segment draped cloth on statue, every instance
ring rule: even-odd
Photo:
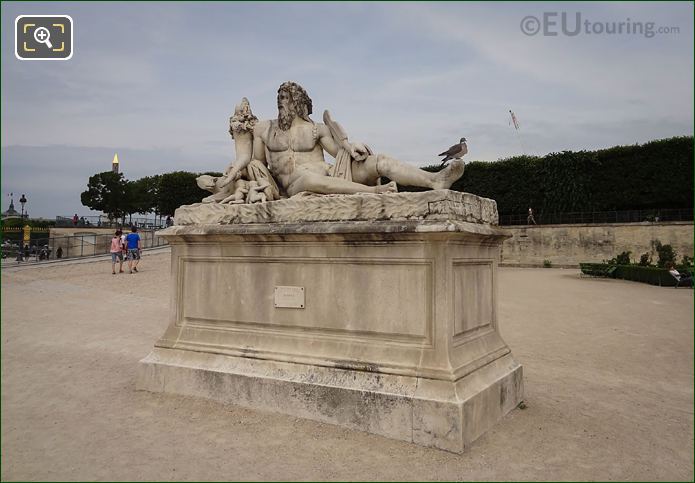
[[[333,177],[342,178],[349,181],[353,181],[351,166],[353,159],[348,151],[344,149],[343,144],[347,139],[348,137],[343,128],[331,118],[328,110],[325,110],[323,116],[324,122],[329,129],[334,141],[338,144],[339,149],[335,159],[335,163],[330,174]],[[367,148],[369,155],[373,154],[368,146],[364,146]]]
[[[268,200],[276,200],[281,198],[279,187],[267,167],[261,162],[257,160],[252,160],[246,168],[249,181],[256,181],[260,183],[263,180],[267,180],[270,185],[265,189]]]

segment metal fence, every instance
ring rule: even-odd
[[[655,222],[678,221],[693,221],[693,208],[686,209],[667,209],[635,210],[592,212],[544,213],[534,213],[535,224],[541,225],[554,224],[585,224]],[[516,215],[499,215],[499,225],[532,225],[526,213]]]
[[[107,217],[103,216],[82,216],[77,218],[65,216],[56,216],[55,226],[64,228],[71,227],[110,228],[117,228],[134,226],[145,229],[158,229],[166,227],[166,218],[159,217],[155,218],[133,217],[126,217],[119,219],[109,220]]]
[[[19,242],[5,239],[1,247],[2,258],[5,262],[13,260],[20,262],[39,262],[58,259],[67,259],[106,254],[110,253],[111,240],[114,234],[84,234],[82,235],[53,237],[47,238],[34,238],[20,246]],[[150,248],[167,245],[167,240],[156,235],[154,231],[139,231],[142,248]]]

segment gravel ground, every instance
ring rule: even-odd
[[[134,391],[136,363],[147,354],[168,323],[169,253],[161,251],[144,254],[140,273],[112,276],[108,259],[2,269],[2,480],[693,480],[693,290],[662,288],[626,281],[580,278],[577,270],[500,268],[500,326],[502,335],[524,367],[527,409],[513,411],[461,456],[315,422],[186,397]]]

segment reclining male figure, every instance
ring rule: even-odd
[[[253,129],[253,156],[239,160],[227,169],[224,177],[218,181],[217,187],[223,187],[238,177],[240,173],[253,159],[267,165],[284,195],[291,196],[304,191],[323,194],[383,193],[397,191],[396,184],[446,190],[463,174],[464,162],[456,159],[445,169],[437,173],[431,173],[401,162],[386,155],[373,155],[365,145],[358,143],[348,143],[347,138],[335,140],[328,126],[313,121],[308,117],[312,112],[312,102],[304,89],[298,83],[286,82],[279,87],[277,101],[279,113],[277,119],[258,122]],[[341,148],[351,155],[352,180],[330,176],[331,165],[324,161],[324,150],[335,158]],[[377,185],[381,176],[389,178],[391,182],[385,185]]]

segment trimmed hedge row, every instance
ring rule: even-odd
[[[650,267],[627,265],[618,265],[614,273],[614,278],[634,281],[661,286],[672,287],[676,285],[676,279],[669,273],[668,269],[655,267]]]
[[[677,284],[675,278],[670,274],[668,269],[656,267],[648,267],[636,265],[613,265],[602,263],[580,263],[581,272],[587,275],[608,277],[639,282],[668,287],[673,287]],[[692,274],[692,268],[680,268],[679,271],[683,272],[688,271]]]
[[[603,263],[580,263],[580,268],[582,273],[586,275],[598,277],[607,277],[611,276],[615,270],[616,266]]]
[[[585,212],[642,209],[662,209],[691,207],[693,198],[693,136],[682,136],[653,141],[642,145],[618,146],[602,150],[552,153],[542,157],[518,156],[493,162],[474,161],[468,164],[462,178],[452,185],[452,189],[468,192],[497,200],[499,214],[524,214],[530,205],[538,213]],[[439,171],[439,166],[434,165],[423,168],[430,171]]]

